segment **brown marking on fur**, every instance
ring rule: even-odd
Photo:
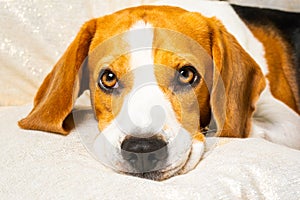
[[[97,69],[95,78],[92,82],[94,86],[89,86],[92,88],[91,97],[96,115],[99,122],[99,129],[102,130],[106,128],[111,122],[119,113],[123,104],[125,96],[129,93],[133,86],[133,79],[131,71],[130,73],[130,68],[129,61],[130,57],[127,55],[123,55],[117,58],[109,65],[109,69],[110,69],[115,73],[118,78],[119,82],[118,84],[122,84],[122,90],[120,95],[108,94],[103,91],[99,88],[97,84],[95,84],[99,73]],[[102,69],[108,66],[101,66]]]
[[[96,20],[91,20],[84,25],[74,40],[46,78],[40,87],[35,97],[34,103],[34,107],[27,117],[19,121],[19,127],[26,129],[41,130],[63,134],[67,134],[70,130],[71,127],[66,126],[65,120],[73,108],[74,100],[77,96],[79,91],[80,67],[88,53],[90,43],[96,30]]]
[[[182,58],[172,52],[167,52],[161,49],[157,49],[154,51],[155,67],[155,74],[159,85],[161,89],[164,93],[168,100],[170,101],[177,118],[180,124],[193,135],[199,133],[201,122],[209,124],[210,118],[209,93],[203,78],[200,82],[195,88],[190,88],[186,91],[175,91],[176,83],[173,82],[176,78],[176,72],[182,67],[186,65],[191,65],[189,61]],[[203,66],[194,66],[198,69]]]
[[[205,136],[201,133],[199,133],[195,135],[194,134],[193,139],[194,139],[198,141],[200,141],[204,142],[205,140]]]
[[[211,24],[213,30],[212,35],[212,52],[215,66],[220,73],[224,86],[226,98],[225,104],[222,105],[219,101],[221,87],[216,87],[219,83],[218,77],[214,77],[214,91],[211,98],[212,109],[218,126],[220,126],[219,121],[223,121],[220,117],[225,108],[226,114],[223,129],[219,134],[220,136],[233,137],[248,137],[251,129],[251,120],[255,107],[255,106],[260,94],[265,87],[265,80],[261,71],[258,65],[244,49],[240,45],[234,37],[226,31],[225,27],[216,19],[212,17]]]
[[[248,24],[249,28],[257,39],[261,41],[264,47],[265,51],[265,57],[267,61],[269,73],[266,76],[270,83],[271,92],[273,96],[283,102],[296,112],[300,114],[300,100],[298,94],[298,90],[299,90],[296,79],[296,73],[293,67],[293,60],[291,47],[289,45],[280,35],[278,31],[274,27],[270,26],[256,25],[252,24]]]

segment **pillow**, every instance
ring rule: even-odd
[[[30,111],[30,106],[0,108],[0,192],[3,199],[104,199],[226,199],[300,199],[300,175],[299,171],[300,161],[300,151],[295,150],[259,139],[207,138],[206,145],[206,151],[203,158],[195,169],[187,174],[173,177],[165,181],[159,182],[129,176],[116,173],[105,167],[91,156],[82,143],[76,129],[66,136],[37,131],[20,130],[16,122]]]

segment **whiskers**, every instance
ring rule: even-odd
[[[215,128],[216,129],[211,129],[208,127],[203,127],[205,128],[201,128],[200,130],[203,135],[207,137],[220,137],[221,132],[226,129],[219,130]]]
[[[200,130],[203,135],[207,137],[209,137],[216,136],[217,130],[218,129],[209,129],[209,127],[203,127],[205,128],[201,128]]]

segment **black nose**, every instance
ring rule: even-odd
[[[157,163],[164,163],[166,159],[168,154],[167,149],[167,143],[161,139],[156,137],[146,138],[141,138],[135,137],[129,136],[131,137],[128,137],[122,142],[121,147],[122,157],[134,168],[136,173],[141,173],[148,172],[154,170],[158,170],[154,168],[159,164]]]

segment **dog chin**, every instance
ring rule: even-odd
[[[141,173],[126,173],[124,174],[129,175],[141,178],[148,179],[156,181],[162,181],[167,179],[171,177],[176,175],[178,171],[175,171],[175,172],[172,170],[166,172],[156,171]]]

